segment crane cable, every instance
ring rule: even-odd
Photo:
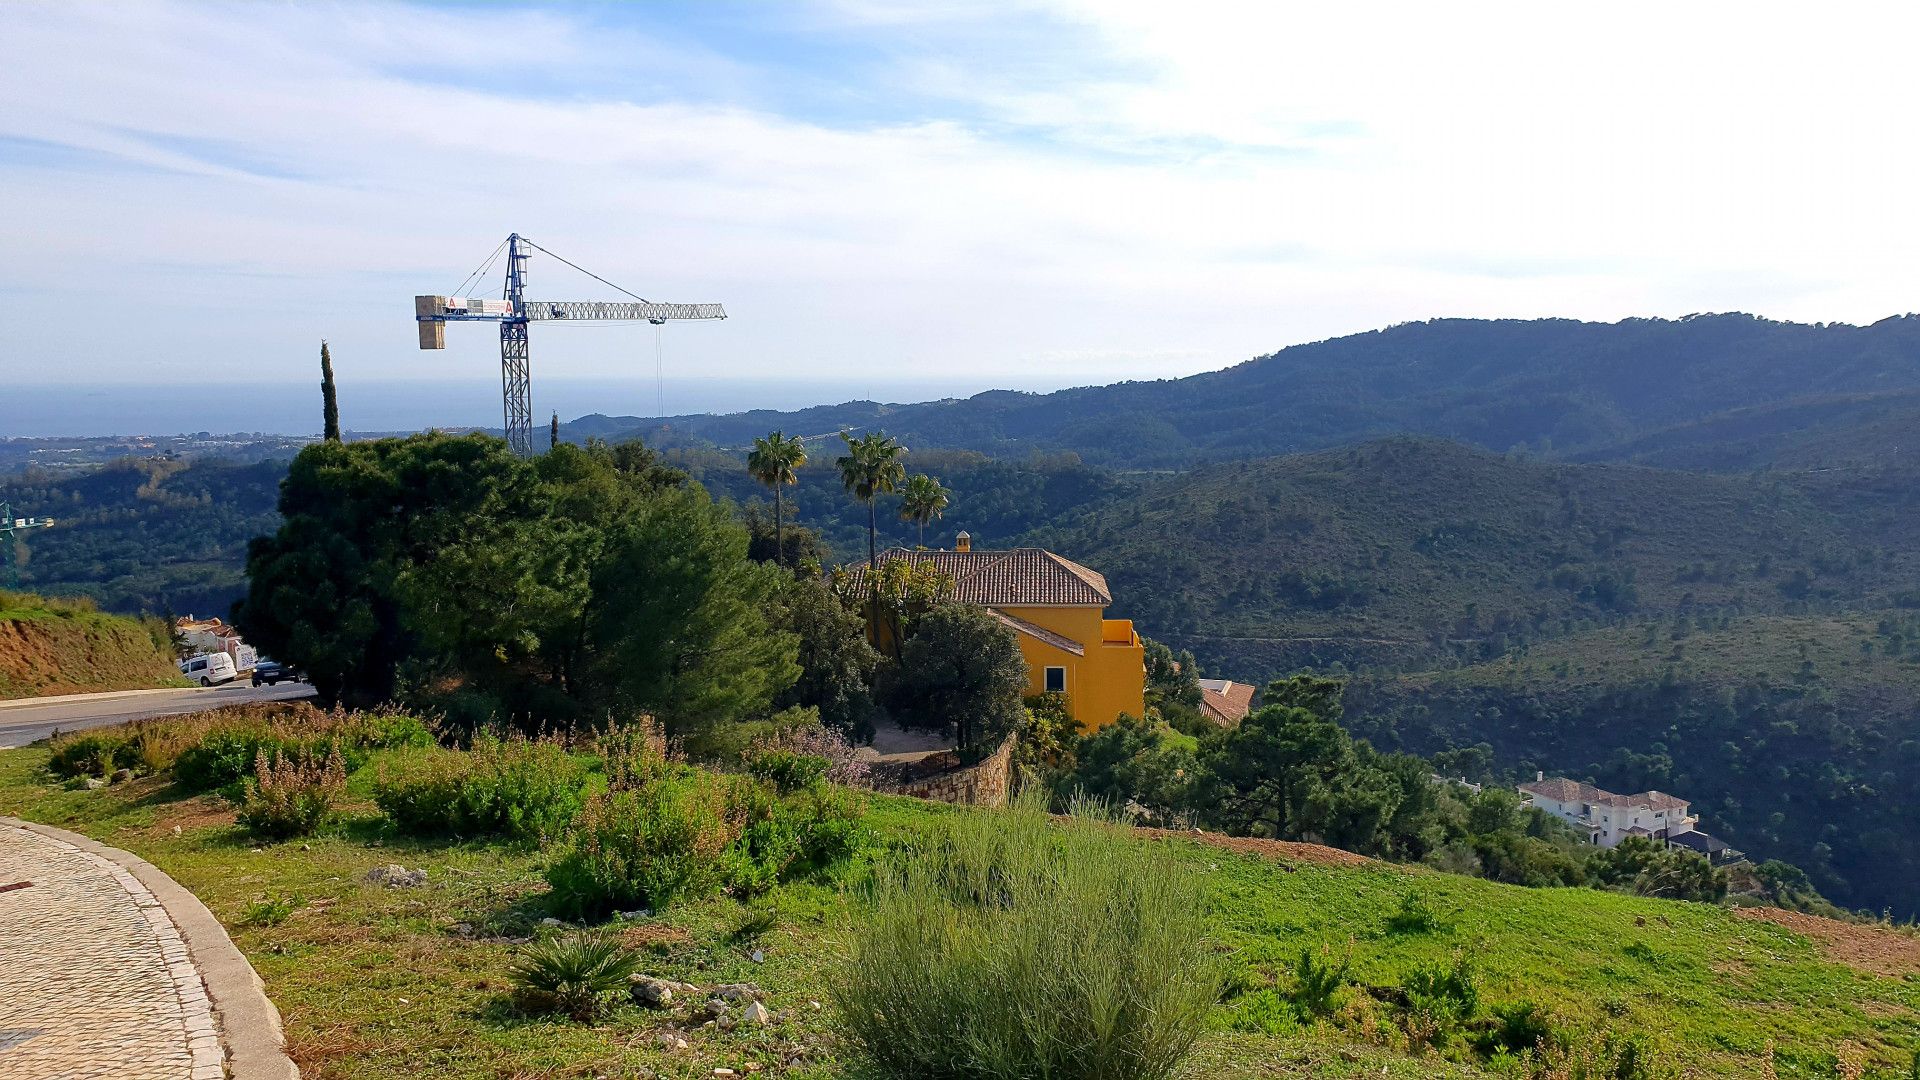
[[[501,252],[506,247],[507,241],[503,240],[479,267],[464,279],[449,296],[462,297],[466,295],[465,290],[478,279],[482,277],[497,259]]]
[[[544,248],[524,236],[520,238],[536,250],[540,251],[568,266],[642,303],[653,303],[644,298],[599,276]]]
[[[657,396],[656,417],[665,417],[664,400],[664,377],[662,336],[664,327],[663,323],[655,322],[654,327],[655,332],[656,386]]]

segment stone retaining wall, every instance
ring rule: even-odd
[[[993,754],[972,766],[961,766],[905,782],[891,788],[893,793],[957,804],[999,807],[1007,805],[1013,785],[1011,756],[1015,740],[1011,735]]]

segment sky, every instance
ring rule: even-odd
[[[730,319],[661,330],[658,358],[670,378],[1035,388],[1184,375],[1330,336],[1441,316],[1618,318],[1735,310],[1804,321],[1868,322],[1920,306],[1920,131],[1909,117],[1920,79],[1910,55],[1920,4],[1227,3],[1103,0],[527,5],[13,0],[0,39],[0,394],[58,384],[310,382],[318,340],[329,338],[343,387],[397,379],[484,385],[498,377],[491,327],[451,326],[444,353],[417,350],[411,296],[450,291],[513,230],[649,300],[725,303]],[[539,326],[532,333],[536,413],[543,379],[652,378],[657,342],[645,326]],[[607,287],[536,254],[528,292],[540,299],[618,299]]]

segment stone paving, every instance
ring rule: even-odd
[[[55,839],[0,824],[0,1076],[8,1080],[221,1080],[226,1075],[221,1042],[203,983],[173,922],[147,889],[115,863]]]

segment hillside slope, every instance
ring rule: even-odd
[[[166,627],[158,620],[112,615],[92,610],[91,605],[0,591],[0,699],[32,697],[53,694],[144,688],[179,683]]]
[[[1136,497],[1095,506],[1027,537],[1106,573],[1120,608],[1152,634],[1190,647],[1204,660],[1250,680],[1304,666],[1387,664],[1404,667],[1493,656],[1531,640],[1568,635],[1592,626],[1685,613],[1764,613],[1818,608],[1876,609],[1907,601],[1920,570],[1920,543],[1896,524],[1904,516],[1867,512],[1884,498],[1794,475],[1726,476],[1615,465],[1563,465],[1513,459],[1438,440],[1401,438],[1320,453],[1210,466],[1148,484]]]
[[[1792,324],[1727,314],[1600,324],[1563,320],[1434,320],[1296,346],[1223,370],[1180,379],[1072,389],[1046,394],[992,391],[968,399],[901,405],[859,402],[795,411],[667,418],[665,434],[737,447],[773,429],[812,434],[847,427],[885,430],[908,444],[1021,455],[1033,450],[1078,452],[1091,461],[1134,469],[1306,451],[1399,433],[1431,434],[1502,452],[1517,445],[1559,454],[1641,455],[1634,440],[1722,413],[1842,396],[1920,391],[1920,316],[1893,317],[1869,326]],[[570,438],[660,435],[661,422],[590,415],[566,427]],[[1769,465],[1763,446],[1742,456],[1741,469]]]

